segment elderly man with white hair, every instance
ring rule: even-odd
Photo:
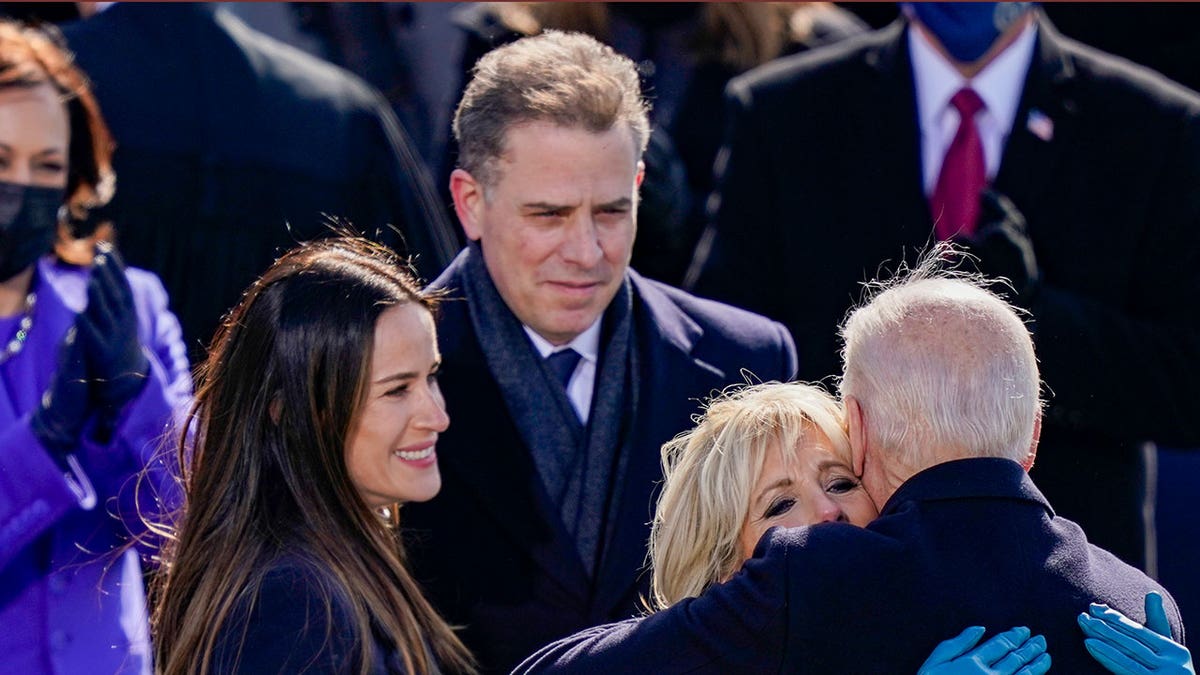
[[[992,632],[1021,623],[1044,636],[1057,672],[1106,672],[1088,653],[1076,617],[1093,603],[1106,603],[1112,610],[1093,608],[1085,632],[1109,643],[1171,641],[1120,616],[1114,609],[1184,641],[1178,608],[1157,582],[1090,543],[1078,525],[1058,516],[1026,474],[1035,457],[1041,410],[1039,370],[1029,332],[1016,311],[974,278],[938,270],[943,247],[916,269],[876,289],[871,300],[850,314],[843,327],[845,369],[842,390],[855,466],[881,515],[864,529],[840,522],[766,532],[754,555],[730,581],[648,617],[586,631],[549,647],[524,664],[530,672],[617,672],[630,663],[645,672],[723,672],[917,673],[931,645],[965,625],[978,624]],[[990,664],[997,673],[1021,672],[1002,663]]]
[[[880,292],[870,303],[851,314],[842,329],[845,367],[841,390],[847,413],[856,470],[873,500],[882,507],[906,481],[922,470],[947,462],[986,457],[1012,460],[1027,472],[1033,465],[1041,423],[1038,365],[1027,327],[1004,301],[974,284],[967,277],[931,276],[928,269],[916,270],[907,281]],[[1011,463],[998,464],[971,462],[971,473],[1015,470]]]

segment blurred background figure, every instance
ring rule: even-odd
[[[308,2],[227,2],[222,5],[252,27],[357,74],[384,95],[410,135],[418,151],[431,167],[441,160],[450,137],[450,116],[462,85],[460,67],[456,57],[460,52],[466,35],[452,23],[452,16],[464,2],[393,2],[351,3]]]
[[[321,235],[327,215],[350,220],[362,231],[414,256],[420,274],[432,277],[457,251],[457,241],[417,152],[384,100],[355,76],[254,31],[219,7],[182,3],[119,3],[100,12],[84,3],[86,19],[63,27],[71,47],[92,81],[117,143],[114,163],[122,182],[110,209],[123,250],[132,263],[148,267],[162,275],[194,356],[200,356],[223,313],[235,303],[243,289],[281,252],[296,241]]]
[[[0,334],[6,345],[0,353],[0,611],[0,673],[149,673],[151,664],[142,569],[137,550],[127,545],[143,533],[142,517],[154,517],[174,507],[177,489],[158,452],[160,439],[170,434],[174,413],[184,408],[192,387],[178,322],[167,309],[167,297],[159,280],[143,270],[126,269],[108,244],[96,248],[66,239],[90,234],[93,220],[112,195],[111,141],[83,75],[71,65],[70,56],[46,33],[0,20]],[[68,250],[79,252],[90,268],[50,256],[57,235]]]
[[[968,244],[987,275],[1010,280],[1010,299],[1028,310],[1050,396],[1034,478],[1061,515],[1081,523],[1090,541],[1154,573],[1152,454],[1145,450],[1146,439],[1190,445],[1200,440],[1200,388],[1192,372],[1200,357],[1200,313],[1194,299],[1200,288],[1200,96],[1154,73],[1063,37],[1036,6],[1008,3],[913,3],[895,23],[852,42],[779,62],[730,83],[733,118],[721,167],[714,223],[697,250],[689,285],[698,292],[749,307],[783,321],[795,335],[802,356],[800,378],[819,379],[837,372],[834,328],[862,281],[941,238]]]

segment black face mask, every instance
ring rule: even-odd
[[[6,281],[30,266],[40,257],[50,251],[55,238],[59,210],[63,204],[65,190],[61,188],[50,188],[0,182],[0,281]]]

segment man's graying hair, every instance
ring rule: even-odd
[[[842,396],[857,398],[868,417],[869,441],[894,460],[914,469],[924,466],[921,452],[933,449],[955,449],[965,456],[1000,457],[1022,462],[1028,457],[1036,419],[1042,406],[1038,368],[1030,334],[1015,309],[988,289],[985,278],[942,268],[944,260],[955,255],[954,248],[942,243],[912,269],[887,282],[876,284],[869,302],[850,313],[841,330],[845,371],[840,387]]]
[[[494,185],[497,160],[503,156],[507,130],[516,125],[538,121],[600,133],[610,130],[620,122],[629,126],[638,157],[645,151],[649,135],[648,106],[641,96],[639,80],[634,63],[593,38],[582,34],[548,31],[539,35],[522,39],[489,52],[478,61],[455,114],[452,130],[459,145],[459,166],[485,186]]]

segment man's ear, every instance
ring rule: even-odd
[[[456,213],[469,240],[478,241],[482,235],[482,214],[485,198],[483,185],[464,169],[455,169],[450,176],[450,188]]]
[[[1032,439],[1028,453],[1024,460],[1020,463],[1026,471],[1030,471],[1034,463],[1039,442],[1042,425],[1042,411],[1039,409],[1035,417]]]
[[[641,187],[645,177],[645,166],[644,162],[639,160],[637,167],[637,171],[635,179],[635,186],[640,188]]]
[[[852,463],[852,469],[856,475],[860,477],[864,475],[865,459],[867,444],[867,435],[865,414],[857,400],[853,397],[847,397],[844,402],[851,453]]]

